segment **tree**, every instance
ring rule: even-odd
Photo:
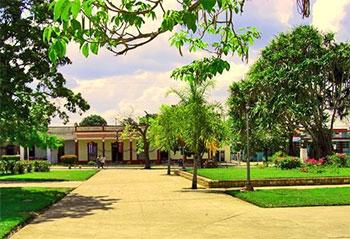
[[[74,113],[89,110],[87,102],[82,98],[80,93],[75,94],[65,86],[66,81],[53,65],[47,57],[49,44],[42,42],[43,28],[51,23],[52,16],[52,12],[48,11],[48,2],[39,0],[2,0],[0,4],[0,120],[0,144],[6,141],[15,142],[26,147],[34,144],[44,148],[48,147],[55,148],[59,142],[56,137],[47,135],[48,125],[53,117],[57,116],[66,122],[68,121],[67,110]],[[57,66],[60,66],[71,63],[68,58],[62,58],[57,62]]]
[[[183,129],[181,126],[183,121],[186,116],[183,113],[184,108],[180,105],[175,105],[171,106],[167,105],[163,105],[159,108],[160,112],[152,123],[150,130],[151,140],[151,144],[163,151],[173,151],[174,153],[182,147],[179,143],[179,139],[181,136],[181,130]],[[168,157],[168,166],[167,175],[168,173],[170,176],[171,159],[172,158]]]
[[[259,103],[255,109],[260,112],[262,108],[269,113],[269,118],[280,118],[285,120],[287,126],[292,126],[294,122],[296,127],[301,127],[310,134],[313,146],[313,157],[318,158],[332,154],[332,133],[334,122],[337,117],[341,119],[349,115],[350,101],[350,43],[336,43],[333,34],[328,33],[324,34],[311,26],[298,26],[289,32],[281,34],[271,41],[269,45],[263,50],[259,59],[251,68],[248,77],[255,85],[255,92],[264,92],[254,100]]]
[[[269,155],[274,152],[282,150],[285,151],[285,147],[288,134],[284,125],[287,122],[279,120],[279,117],[275,117],[272,115],[265,114],[267,109],[258,104],[257,97],[262,97],[258,88],[253,82],[247,79],[243,81],[233,83],[230,88],[230,96],[228,100],[228,104],[230,108],[230,126],[233,133],[233,146],[236,151],[246,151],[245,147],[247,139],[246,130],[246,116],[247,110],[246,106],[249,105],[249,121],[251,152],[264,152],[265,160],[266,161]]]
[[[138,153],[144,153],[145,159],[145,169],[151,169],[151,164],[149,155],[150,149],[150,144],[151,140],[150,138],[149,129],[156,116],[155,114],[149,114],[145,112],[147,114],[136,121],[131,117],[125,118],[122,122],[123,127],[124,125],[123,138],[127,138],[131,139],[135,138],[138,139]]]
[[[212,78],[224,71],[229,69],[229,65],[226,61],[213,57],[194,61],[189,65],[177,69],[172,73],[172,77],[175,79],[185,80],[189,86],[185,89],[173,89],[172,92],[179,96],[180,100],[179,104],[183,106],[183,121],[179,122],[181,128],[181,138],[186,144],[187,149],[194,153],[193,175],[192,186],[193,190],[197,188],[197,171],[198,163],[202,161],[203,154],[214,146],[223,143],[228,137],[228,133],[226,125],[222,119],[222,115],[218,104],[209,103],[206,98],[209,89],[215,85]]]
[[[105,126],[107,125],[107,121],[102,117],[98,115],[93,115],[95,114],[88,116],[83,119],[79,124],[81,126]]]

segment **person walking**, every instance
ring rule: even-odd
[[[104,169],[105,162],[106,160],[105,156],[104,156],[100,158],[100,164],[102,169]]]
[[[99,155],[96,160],[97,166],[99,170],[101,166],[101,156]]]

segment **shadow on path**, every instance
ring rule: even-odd
[[[111,206],[121,199],[108,199],[107,196],[85,196],[79,195],[75,193],[70,194],[43,214],[43,215],[31,223],[35,224],[62,218],[80,218],[95,214],[94,210],[109,210],[116,209]]]

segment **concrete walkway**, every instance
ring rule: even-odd
[[[189,180],[176,176],[167,176],[163,170],[106,170],[102,171],[82,184],[66,197],[28,225],[12,236],[13,239],[51,239],[55,238],[74,239],[79,238],[83,239],[144,238],[160,238],[164,239],[173,238],[240,238],[274,238],[278,239],[303,238],[350,238],[350,206],[271,209],[262,209],[227,195],[219,191],[202,189],[195,191],[188,189],[191,184]]]

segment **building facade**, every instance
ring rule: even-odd
[[[35,146],[26,149],[16,145],[5,144],[0,149],[0,156],[6,154],[18,154],[23,159],[46,159],[52,163],[58,163],[61,156],[66,155],[77,155],[77,164],[86,164],[90,161],[96,161],[97,156],[104,156],[106,159],[106,163],[125,164],[139,164],[144,163],[144,153],[138,153],[137,144],[138,138],[126,139],[122,139],[123,126],[91,126],[87,127],[83,126],[52,126],[47,133],[56,135],[64,140],[63,146],[55,150],[49,149],[41,149]],[[182,155],[180,151],[175,152],[167,152],[161,151],[155,148],[151,148],[149,155],[152,163],[160,164],[167,162],[169,157],[173,161],[177,161],[182,160]],[[220,162],[229,162],[231,153],[228,145],[212,153]],[[185,157],[187,161],[192,161],[194,157],[190,156]],[[203,156],[204,159],[208,158],[208,153]]]

